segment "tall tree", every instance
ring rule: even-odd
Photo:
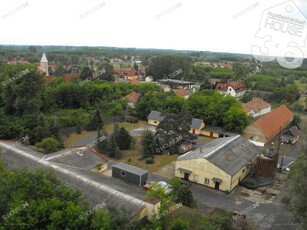
[[[296,218],[302,223],[304,229],[307,229],[307,198],[306,194],[307,182],[307,149],[304,149],[302,153],[298,157],[295,161],[291,169],[287,178],[287,185],[289,192],[286,203],[288,208],[294,213]]]
[[[87,66],[86,67],[85,66],[80,74],[80,78],[81,80],[92,79],[92,73],[91,69]]]
[[[188,143],[190,140],[194,139],[193,135],[189,132],[190,130],[190,126],[192,119],[192,115],[188,114],[186,110],[184,110],[178,114],[164,114],[165,116],[164,120],[160,122],[156,129],[155,137],[156,137],[160,146],[162,146],[167,145],[166,149],[168,149],[171,154],[178,154],[179,146],[184,143]]]
[[[159,147],[156,141],[153,133],[149,131],[147,131],[143,133],[141,144],[142,144],[142,153],[144,157],[151,156],[156,154],[160,151],[157,151],[158,147]]]
[[[27,114],[35,114],[39,112],[42,106],[43,78],[38,74],[36,65],[24,65],[18,64],[16,65],[6,65],[1,68],[0,73],[0,79],[4,81],[4,86],[2,90],[2,99],[4,103],[6,110],[9,114],[15,114],[21,116]]]
[[[242,133],[245,127],[250,123],[250,119],[247,115],[241,108],[234,107],[230,109],[225,113],[224,122],[224,126],[226,130],[229,130],[238,133]]]
[[[114,69],[113,65],[112,65],[107,62],[104,62],[99,65],[99,70],[98,70],[100,73],[99,78],[103,80],[105,80],[111,82],[115,80],[114,75]]]
[[[125,150],[130,148],[132,142],[132,138],[129,133],[125,128],[121,127],[119,131],[118,136],[116,138],[117,144],[120,150]]]

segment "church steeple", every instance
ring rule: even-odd
[[[49,76],[48,65],[48,61],[44,52],[40,62],[40,69],[44,71],[46,74],[46,76]]]

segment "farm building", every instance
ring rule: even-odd
[[[243,96],[246,92],[246,86],[241,82],[228,82],[226,83],[220,82],[219,81],[216,85],[216,86],[215,90],[221,93],[226,95],[230,95],[237,98]]]
[[[285,143],[289,143],[294,144],[298,141],[299,137],[299,131],[297,127],[296,126],[292,126],[291,128],[283,132],[281,136],[281,142]]]
[[[140,93],[135,92],[131,92],[131,93],[124,97],[124,100],[126,100],[128,104],[128,106],[132,107],[130,108],[135,108],[136,103],[139,101],[140,97]]]
[[[273,139],[281,130],[287,127],[292,120],[293,118],[293,114],[285,105],[281,105],[281,106],[271,112],[264,115],[254,122],[244,130],[244,137],[247,139],[257,139],[257,142],[262,146]]]
[[[211,142],[204,145],[195,150],[190,151],[183,155],[178,157],[176,163],[175,176],[187,180],[223,191],[232,191],[239,183],[242,180],[249,174],[251,166],[252,166],[259,151],[259,147],[253,144],[239,135],[216,139]]]
[[[147,180],[148,180],[148,171],[128,164],[123,163],[119,163],[112,166],[112,177],[118,178],[123,180],[129,183],[135,184],[139,186],[141,186],[145,185]]]
[[[256,98],[251,101],[242,104],[242,107],[247,114],[248,115],[254,118],[264,115],[270,112],[271,112],[271,104],[270,104],[266,102],[260,98]]]
[[[148,124],[151,125],[158,126],[160,122],[164,120],[165,116],[162,115],[161,112],[157,111],[150,111],[152,112],[148,115],[147,120],[148,118]]]
[[[193,118],[190,126],[191,130],[189,131],[193,134],[201,135],[199,134],[201,134],[201,130],[205,127],[204,121],[199,119]]]

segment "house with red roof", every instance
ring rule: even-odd
[[[69,74],[65,74],[64,77],[64,82],[68,82],[72,80],[70,79],[79,79],[80,77],[80,73],[73,73]]]
[[[128,69],[114,69],[114,76],[117,77],[122,77],[123,79],[134,80],[138,80],[139,78],[138,72],[136,70]]]
[[[217,82],[216,85],[215,90],[221,93],[226,95],[230,95],[237,98],[243,96],[246,92],[246,87],[243,82],[237,81],[230,81],[226,83],[221,82]]]
[[[18,60],[16,61],[17,60],[11,61],[10,61],[6,63],[10,65],[23,64],[32,64],[30,62],[23,60]]]
[[[265,144],[272,140],[280,131],[284,129],[289,125],[293,118],[293,113],[288,109],[286,105],[281,105],[281,106],[271,112],[264,115],[254,122],[244,130],[244,134],[243,136],[247,139],[252,140],[254,144],[255,143],[257,142],[258,144],[263,146]]]
[[[172,92],[176,95],[181,97],[185,99],[187,99],[189,96],[186,90],[184,89],[178,88],[180,89],[172,89]]]
[[[140,97],[140,93],[134,92],[132,92],[123,98],[127,101],[129,106],[133,108],[135,108],[135,104],[139,101]]]
[[[248,115],[254,118],[264,115],[270,112],[271,112],[271,104],[270,104],[266,102],[260,98],[256,98],[246,103],[243,103],[242,106],[243,109],[247,114]]]

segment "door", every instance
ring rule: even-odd
[[[193,128],[192,133],[195,134],[195,129],[194,130]]]
[[[220,183],[219,182],[215,182],[215,189],[218,190],[219,190]]]
[[[213,138],[213,132],[210,132],[210,138]]]
[[[189,180],[189,173],[184,173],[184,178],[185,180]]]

